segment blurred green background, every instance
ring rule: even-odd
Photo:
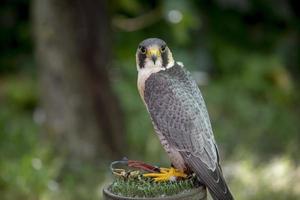
[[[133,0],[91,0],[85,1],[55,0],[3,0],[0,9],[0,166],[0,199],[101,199],[101,188],[111,180],[108,163],[124,156],[166,166],[169,162],[154,133],[149,117],[137,91],[136,80],[135,52],[139,41],[149,37],[158,37],[165,40],[173,52],[176,61],[180,61],[192,72],[201,89],[209,111],[215,136],[221,153],[223,170],[236,199],[252,200],[279,199],[300,199],[300,193],[300,119],[299,14],[296,0],[252,0],[215,0],[211,1],[161,0],[143,1]]]

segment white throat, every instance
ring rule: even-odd
[[[169,61],[168,66],[167,64],[166,69],[168,69],[174,66],[174,60],[170,60],[172,61]]]
[[[145,59],[145,64],[143,68],[140,68],[138,65],[138,57],[136,57],[137,61],[136,64],[137,62],[138,77],[137,84],[139,92],[143,100],[144,95],[145,83],[145,82],[149,77],[151,74],[156,73],[163,70],[169,69],[174,66],[175,62],[173,58],[172,54],[169,50],[168,57],[168,63],[166,67],[163,67],[162,64],[162,59],[158,59],[154,64],[152,60],[148,58]]]
[[[137,67],[138,69],[138,75],[137,84],[139,92],[143,100],[145,84],[145,82],[149,77],[151,74],[156,73],[160,71],[163,71],[170,68],[174,66],[174,61],[170,62],[169,63],[166,67],[167,68],[162,67],[160,63],[160,65],[154,65],[152,62],[152,65],[148,64],[148,65],[146,64],[144,68],[141,68]]]
[[[144,94],[145,82],[149,77],[151,74],[156,73],[160,71],[164,70],[166,69],[160,66],[154,65],[152,66],[150,68],[150,66],[143,68],[139,69],[138,67],[138,75],[137,84],[140,95],[142,98],[143,100]]]

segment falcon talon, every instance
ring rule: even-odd
[[[160,172],[158,173],[147,173],[142,175],[145,177],[150,177],[154,179],[154,181],[160,182],[163,181],[176,181],[178,179],[182,178],[186,178],[189,176],[180,170],[172,168],[160,168]]]

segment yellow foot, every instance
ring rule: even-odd
[[[142,175],[146,177],[150,177],[152,178],[156,181],[174,181],[178,178],[185,178],[188,176],[182,171],[177,169],[171,168],[160,168],[159,167],[160,171],[159,173],[149,173]]]

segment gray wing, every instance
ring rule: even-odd
[[[156,129],[165,137],[169,144],[181,154],[189,168],[193,170],[204,184],[205,183],[212,193],[220,199],[223,199],[224,194],[228,194],[228,189],[224,180],[222,174],[219,164],[218,152],[214,138],[207,110],[199,88],[189,73],[182,67],[177,65],[169,69],[153,74],[147,79],[145,84],[144,99],[153,122]]]
[[[188,152],[197,157],[210,169],[215,171],[218,161],[218,153],[216,147],[215,141],[213,136],[210,122],[205,104],[199,89],[189,73],[179,66],[175,66],[167,70],[152,75],[146,81],[145,86],[144,99],[154,124],[159,131],[165,136],[171,145],[181,152]]]

